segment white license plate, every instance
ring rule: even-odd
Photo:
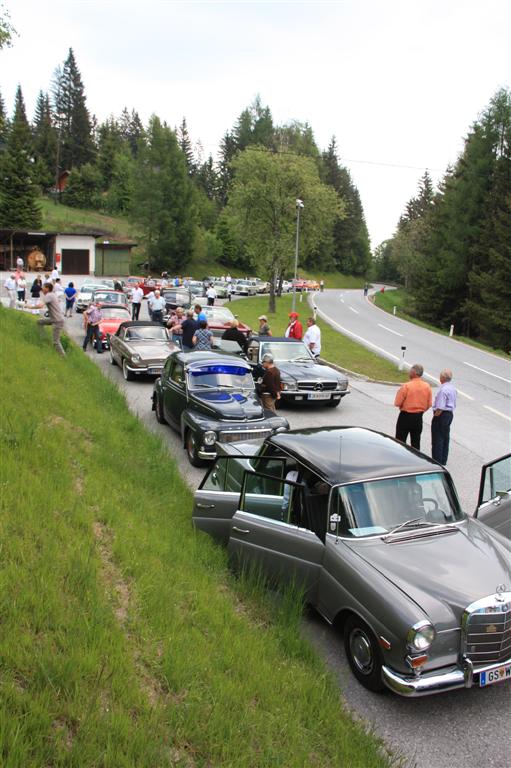
[[[331,395],[329,392],[314,392],[308,394],[308,399],[311,400],[326,400],[330,399]]]
[[[481,672],[479,676],[479,684],[481,688],[493,684],[507,680],[511,680],[511,664],[507,664],[487,672]]]
[[[157,375],[161,374],[162,370],[161,368],[149,367],[148,366],[147,373],[150,375]]]

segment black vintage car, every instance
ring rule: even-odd
[[[193,293],[185,288],[169,288],[162,289],[162,295],[166,304],[166,315],[178,307],[181,307],[186,310],[190,308],[194,299]]]
[[[167,423],[180,432],[192,466],[202,466],[205,461],[214,459],[217,451],[216,443],[228,443],[266,437],[279,431],[286,431],[290,428],[286,419],[264,410],[256,394],[254,381],[250,365],[240,358],[209,352],[175,352],[167,359],[161,376],[155,383],[152,400],[157,420],[161,423]]]
[[[350,392],[347,376],[324,364],[319,364],[302,341],[283,337],[252,336],[249,343],[248,357],[254,368],[254,377],[257,381],[264,373],[261,363],[264,354],[271,354],[281,374],[282,385],[281,402],[321,402],[330,407],[335,407],[339,405],[342,398]]]

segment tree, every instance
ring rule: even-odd
[[[123,140],[119,125],[114,117],[112,115],[98,127],[98,147],[96,163],[102,179],[101,186],[102,190],[107,190],[111,184],[113,174],[116,155],[122,150],[123,144]]]
[[[241,151],[251,145],[256,145],[265,147],[270,150],[274,145],[274,136],[273,121],[271,112],[268,106],[263,107],[261,100],[258,94],[251,105],[241,112],[232,132],[237,151]]]
[[[89,163],[77,168],[73,169],[70,174],[67,186],[63,194],[63,202],[72,207],[91,209],[99,209],[101,206],[101,198],[100,194],[101,184],[101,175],[98,169],[95,165]]]
[[[287,153],[273,153],[260,148],[249,148],[237,156],[233,163],[235,176],[227,210],[237,234],[244,244],[250,260],[270,282],[269,312],[275,312],[275,283],[284,272],[289,272],[294,257],[296,228],[296,199],[301,198],[305,204],[301,225],[301,261],[305,264],[309,255],[314,253],[322,239],[330,232],[336,218],[342,214],[343,204],[335,191],[321,182],[316,164],[312,159]]]
[[[3,150],[7,135],[8,123],[4,100],[0,92],[0,152]]]
[[[0,50],[5,47],[12,47],[12,39],[17,33],[10,21],[10,16],[7,10],[2,5],[0,8]]]
[[[150,120],[145,139],[140,146],[136,166],[133,195],[132,218],[143,229],[148,261],[153,267],[177,270],[184,274],[192,254],[196,225],[196,210],[194,200],[194,189],[188,175],[185,157],[179,147],[175,133],[157,117],[153,115]]]
[[[38,182],[43,189],[49,188],[53,183],[55,179],[56,164],[57,158],[57,136],[56,131],[53,125],[49,96],[40,91],[37,99],[33,125],[33,142],[36,164],[36,177]]]
[[[92,128],[90,115],[87,109],[83,82],[71,47],[67,58],[62,68],[58,68],[55,73],[52,91],[54,100],[53,105],[56,125],[59,132],[60,144],[60,167],[69,170],[75,167],[91,161],[94,157],[94,147],[92,139]]]
[[[218,198],[221,205],[224,206],[227,204],[229,193],[234,175],[232,163],[237,151],[236,139],[228,130],[224,135],[220,143],[219,158],[218,187]]]
[[[277,150],[281,152],[290,151],[302,155],[315,158],[319,158],[320,152],[314,138],[314,135],[311,126],[307,123],[302,123],[298,121],[294,121],[280,126],[275,129],[274,143]]]
[[[184,116],[178,129],[177,134],[178,143],[184,155],[188,169],[188,174],[193,175],[195,170],[195,164],[191,140],[189,135],[185,117]]]
[[[113,164],[111,183],[107,194],[106,203],[108,210],[114,213],[127,214],[131,208],[133,197],[135,165],[129,149],[126,145],[124,149],[116,153]]]
[[[19,229],[38,228],[41,224],[41,212],[38,203],[38,190],[33,179],[33,161],[30,128],[27,119],[21,86],[17,87],[13,120],[8,131],[6,149],[1,161],[0,170],[2,181],[0,188],[0,227]]]

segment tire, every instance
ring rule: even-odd
[[[134,378],[134,374],[128,369],[126,360],[125,357],[122,361],[122,368],[123,376],[126,381],[132,381]]]
[[[377,693],[385,688],[381,674],[383,660],[381,650],[372,631],[359,617],[351,615],[346,621],[344,628],[344,645],[349,664],[353,673],[359,682],[367,689]]]
[[[162,398],[155,394],[155,413],[158,423],[163,424],[167,423],[164,415],[163,404],[161,399]]]
[[[205,464],[204,460],[200,459],[198,455],[196,443],[195,436],[192,430],[188,429],[185,436],[185,445],[189,461],[195,467],[201,467]]]
[[[341,403],[341,399],[337,400],[332,400],[328,401],[327,406],[331,408],[335,408],[339,406]]]
[[[117,366],[117,363],[112,353],[112,351],[111,346],[109,352],[109,357],[111,365],[113,366]]]

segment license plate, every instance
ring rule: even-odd
[[[487,672],[481,672],[479,676],[479,684],[481,688],[493,684],[507,680],[511,680],[511,664],[507,664]]]
[[[148,367],[147,372],[147,374],[152,375],[158,375],[162,372],[162,368],[150,367]]]
[[[331,397],[330,393],[326,392],[314,392],[308,394],[308,399],[311,400],[327,400]]]

